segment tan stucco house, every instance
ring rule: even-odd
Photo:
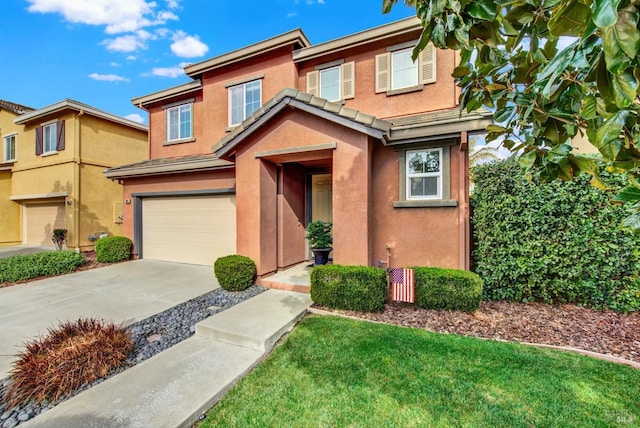
[[[52,246],[51,236],[54,228],[68,229],[67,248],[85,250],[93,248],[92,238],[97,233],[122,234],[122,185],[104,178],[103,171],[107,168],[148,158],[147,127],[78,102],[68,99],[40,109],[14,108],[17,104],[0,102],[0,136],[3,142],[3,157],[0,166],[0,206],[2,210],[2,221],[0,227],[0,245],[33,245]],[[7,109],[11,115],[4,114]]]
[[[410,18],[313,46],[301,30],[295,30],[184,68],[191,82],[134,99],[133,103],[149,113],[150,160],[108,169],[105,175],[124,184],[124,233],[133,239],[137,257],[210,265],[219,256],[236,253],[253,258],[261,278],[305,260],[309,257],[304,228],[311,220],[332,220],[334,233],[333,260],[338,264],[408,266],[421,265],[469,269],[468,132],[482,132],[492,119],[490,113],[461,114],[458,104],[459,92],[450,73],[457,61],[456,53],[428,46],[415,63],[410,54],[422,30],[418,20]]]

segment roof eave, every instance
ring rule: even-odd
[[[408,144],[414,140],[418,141],[425,138],[439,138],[444,136],[459,135],[463,132],[471,132],[484,130],[489,125],[494,122],[492,114],[486,115],[480,114],[471,116],[463,117],[457,120],[444,120],[398,127],[392,127],[390,131],[388,140],[386,145]]]
[[[145,107],[153,103],[180,96],[196,92],[202,89],[202,82],[198,79],[193,81],[177,86],[143,96],[131,99],[132,104],[137,107]]]
[[[233,168],[234,164],[218,159],[206,159],[157,165],[139,166],[135,165],[120,167],[106,169],[103,173],[106,178],[111,179],[123,179],[159,175],[163,175],[188,172],[208,171]]]

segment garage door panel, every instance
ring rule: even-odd
[[[30,204],[25,205],[25,227],[26,243],[30,245],[36,245],[53,246],[51,238],[54,229],[64,229],[66,224],[65,211],[65,206],[63,201],[59,202],[54,202]]]
[[[236,253],[236,218],[235,195],[220,195],[218,196],[202,196],[151,198],[143,200],[142,230],[143,240],[143,258],[186,263],[210,265],[219,257]]]

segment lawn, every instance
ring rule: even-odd
[[[582,356],[520,345],[426,332],[422,330],[330,317],[311,316],[306,318],[268,358],[234,387],[218,405],[211,409],[201,427],[463,427],[571,427],[640,426],[640,370]]]

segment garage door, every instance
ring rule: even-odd
[[[33,245],[53,246],[51,238],[54,229],[59,228],[65,228],[65,208],[64,201],[60,202],[54,202],[30,204],[25,205],[25,226],[26,244]]]
[[[234,195],[220,195],[218,196],[202,196],[149,198],[143,199],[142,220],[142,246],[143,258],[184,263],[210,265],[219,257],[236,253],[236,208]]]

